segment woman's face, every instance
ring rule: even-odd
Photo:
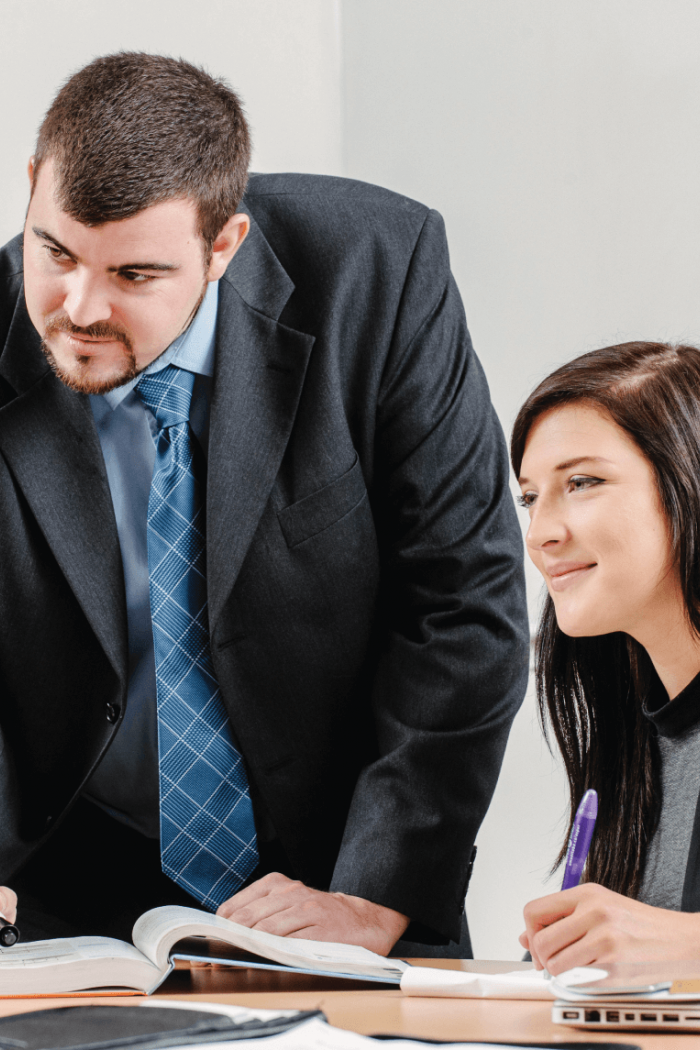
[[[572,636],[593,636],[623,630],[645,646],[662,627],[675,619],[683,603],[678,576],[672,563],[668,526],[663,515],[651,465],[625,431],[604,411],[582,402],[547,411],[537,419],[528,436],[521,469],[522,504],[527,507],[531,518],[527,538],[528,553],[546,581],[561,631]]]

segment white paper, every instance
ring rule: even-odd
[[[282,1034],[264,1038],[264,1050],[417,1050],[421,1048],[430,1047],[435,1050],[435,1044],[416,1040],[378,1040],[329,1025],[319,1019],[314,1018]],[[212,1050],[213,1045],[218,1050],[262,1050],[261,1038],[208,1044],[204,1047],[194,1047],[172,1048],[172,1050]],[[471,1050],[511,1050],[512,1044],[460,1042],[456,1043],[440,1043],[440,1050],[446,1050],[467,1047]]]
[[[236,1021],[259,1020],[264,1021],[292,1016],[300,1012],[295,1009],[268,1009],[244,1007],[239,1005],[215,1002],[194,1001],[190,999],[180,1000],[168,998],[143,1001],[137,1005],[146,1008],[155,1008],[160,1009],[167,1008],[193,1010],[222,1014]]]
[[[510,999],[551,1000],[555,998],[548,979],[539,970],[522,970],[501,974],[487,974],[428,967],[411,967],[402,975],[400,987],[403,993],[409,996]]]

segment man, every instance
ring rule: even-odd
[[[18,892],[20,922],[30,934],[93,932],[127,936],[137,914],[158,903],[190,903],[273,933],[362,944],[378,952],[468,953],[463,907],[475,835],[488,805],[527,674],[521,543],[508,490],[504,444],[468,334],[439,217],[416,203],[362,183],[307,176],[254,176],[246,189],[249,138],[238,100],[225,86],[184,62],[138,53],[101,57],[68,81],[46,115],[30,167],[31,195],[23,242],[11,241],[0,257],[0,647],[2,820],[0,824],[0,878]]]

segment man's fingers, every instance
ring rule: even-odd
[[[303,928],[289,934],[288,935],[290,939],[294,938],[318,941],[334,942],[335,938],[330,931],[321,926],[315,926],[311,925]],[[343,943],[353,944],[353,941],[347,941]]]
[[[7,887],[0,887],[0,914],[10,923],[14,923],[17,915],[17,896],[14,891]]]
[[[271,894],[255,901],[242,908],[234,908],[226,917],[232,921],[250,928],[262,929],[262,923],[268,919],[304,903],[304,896],[291,893],[289,894]]]
[[[307,939],[330,940],[337,940],[332,936],[320,936],[320,930],[308,916],[295,909],[287,909],[269,916],[257,923],[253,929],[283,937],[299,936]],[[319,931],[319,936],[317,937],[305,931],[312,929]]]
[[[381,954],[386,954],[408,926],[409,917],[400,912],[351,895],[316,890],[276,873],[260,880],[222,904],[216,914],[251,928],[278,936],[361,945]]]
[[[220,905],[216,913],[219,917],[231,918],[234,912],[250,905],[287,886],[302,884],[289,879],[280,873],[270,873],[239,892]]]

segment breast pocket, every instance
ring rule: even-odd
[[[278,517],[283,534],[289,548],[293,548],[330,527],[351,511],[368,495],[357,455],[353,466],[345,473],[327,485],[279,512]]]

